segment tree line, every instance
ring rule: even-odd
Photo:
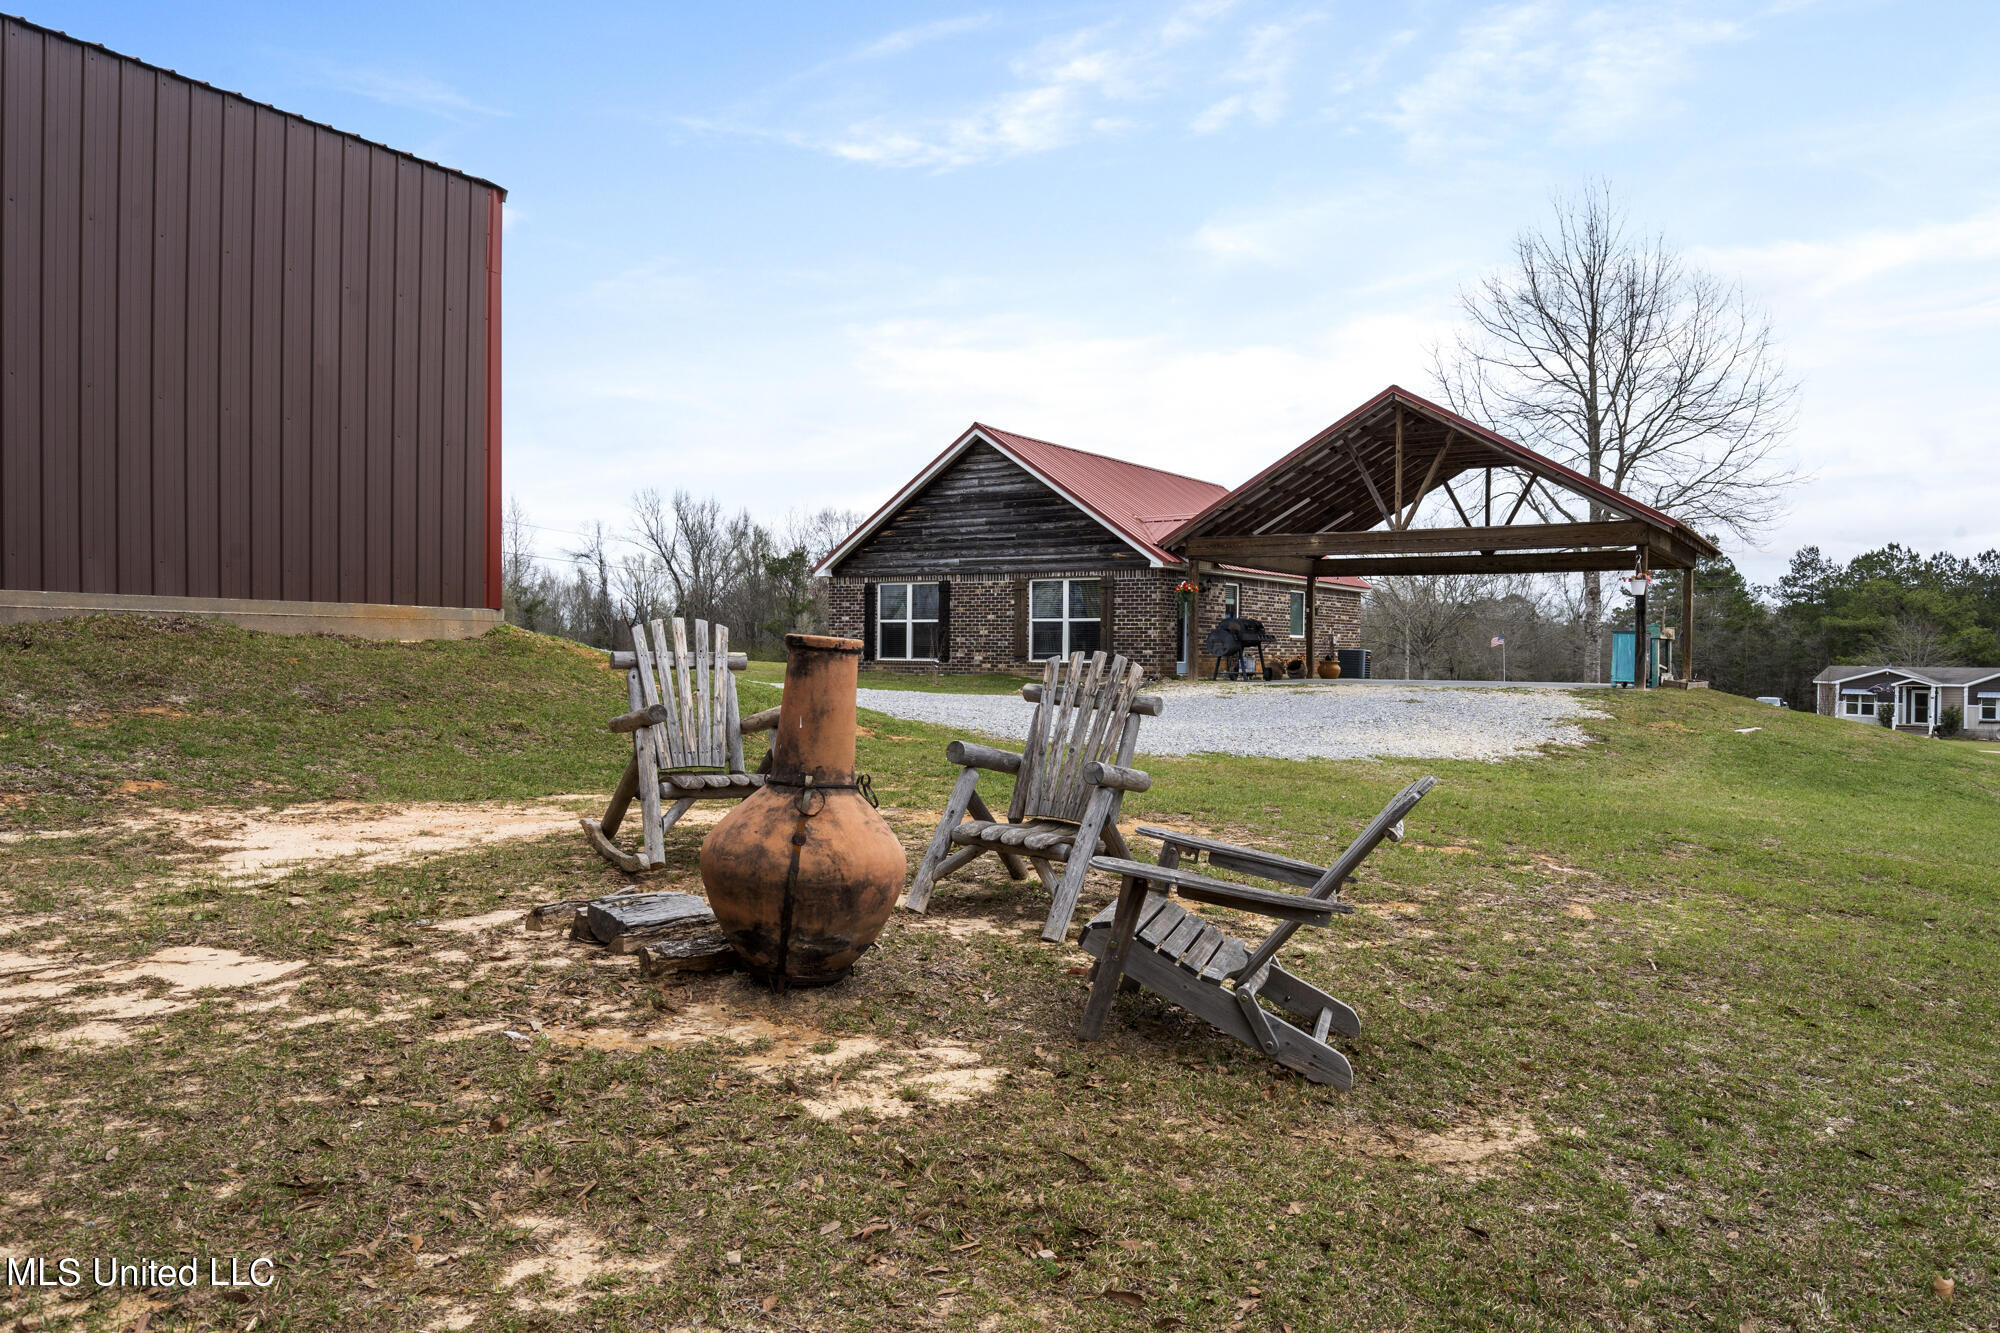
[[[1777,583],[1753,586],[1727,558],[1704,563],[1694,571],[1696,597],[1693,641],[1697,676],[1732,694],[1781,697],[1794,707],[1814,707],[1813,678],[1829,665],[2000,665],[2000,549],[1967,558],[1944,552],[1927,555],[1894,543],[1840,563],[1812,545],[1797,552]],[[1602,661],[1593,672],[1586,653],[1588,605],[1575,580],[1452,576],[1379,578],[1364,605],[1363,645],[1372,649],[1375,674],[1438,679],[1496,679],[1502,658],[1491,639],[1505,638],[1507,672],[1513,680],[1604,680]],[[1680,632],[1680,606],[1673,574],[1649,610],[1649,620]],[[1599,633],[1632,628],[1631,604],[1620,596],[1599,617]]]
[[[728,625],[735,647],[774,655],[786,633],[823,630],[827,621],[822,582],[813,578],[812,567],[861,521],[854,512],[835,508],[792,512],[773,528],[743,510],[728,514],[716,499],[677,490],[669,496],[648,488],[633,495],[623,525],[590,524],[554,557],[539,555],[532,525],[516,497],[504,517],[502,540],[502,611],[508,623],[603,648],[628,646],[629,626],[637,621],[678,616]]]

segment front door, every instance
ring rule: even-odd
[[[1905,687],[1905,700],[1904,723],[1913,726],[1928,726],[1930,719],[1930,691],[1928,687]]]
[[[1190,666],[1191,604],[1192,598],[1190,594],[1182,592],[1176,596],[1177,608],[1176,643],[1177,649],[1176,676],[1185,676],[1189,674]]]

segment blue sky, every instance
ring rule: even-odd
[[[619,517],[633,488],[687,486],[775,519],[794,506],[871,508],[974,420],[1234,484],[1389,382],[1427,391],[1427,348],[1453,327],[1455,292],[1503,260],[1515,231],[1546,218],[1551,193],[1608,178],[1638,223],[1744,285],[1769,310],[1803,393],[1793,460],[1813,474],[1761,548],[1731,552],[1762,581],[1806,541],[1842,556],[1890,540],[1969,553],[2000,545],[2000,87],[2000,5],[1837,2],[1718,5],[1214,3],[1176,5],[194,5],[40,4],[26,17],[497,181],[510,191],[505,247],[506,486],[546,530]]]

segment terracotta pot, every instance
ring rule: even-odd
[[[1320,661],[1317,665],[1316,673],[1319,678],[1331,680],[1340,678],[1342,672],[1337,660],[1329,659]]]
[[[780,986],[817,986],[839,981],[879,936],[901,887],[906,864],[904,850],[892,830],[855,784],[856,691],[861,642],[824,636],[788,635],[785,686],[768,782],[716,824],[701,848],[701,871],[709,902],[724,933],[752,972]]]

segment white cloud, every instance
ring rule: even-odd
[[[442,81],[418,72],[377,67],[351,67],[325,70],[324,80],[337,90],[403,109],[421,111],[455,121],[510,115],[508,111],[479,104]]]
[[[1265,126],[1276,122],[1286,109],[1289,79],[1296,61],[1299,30],[1319,17],[1310,14],[1287,22],[1261,25],[1248,34],[1242,54],[1224,75],[1224,81],[1241,88],[1204,109],[1194,120],[1192,128],[1198,133],[1213,133],[1245,117]]]
[[[1710,267],[1747,274],[1755,281],[1800,288],[1817,297],[1828,297],[1843,289],[1912,269],[1938,265],[1985,264],[2000,258],[2000,207],[1954,221],[1933,222],[1902,229],[1871,229],[1832,239],[1779,241],[1765,245],[1704,250],[1695,257]]]
[[[993,23],[993,15],[981,13],[960,16],[902,28],[866,44],[854,53],[852,58],[858,60],[877,60],[904,54],[920,46],[942,39],[984,29]]]
[[[1553,0],[1532,1],[1489,9],[1460,29],[1454,46],[1394,98],[1393,108],[1380,116],[1419,152],[1436,153],[1457,147],[1496,143],[1527,125],[1543,126],[1563,140],[1605,142],[1656,112],[1675,86],[1687,77],[1696,49],[1742,37],[1741,26],[1729,21],[1700,19],[1643,7],[1606,7],[1573,15]]]

